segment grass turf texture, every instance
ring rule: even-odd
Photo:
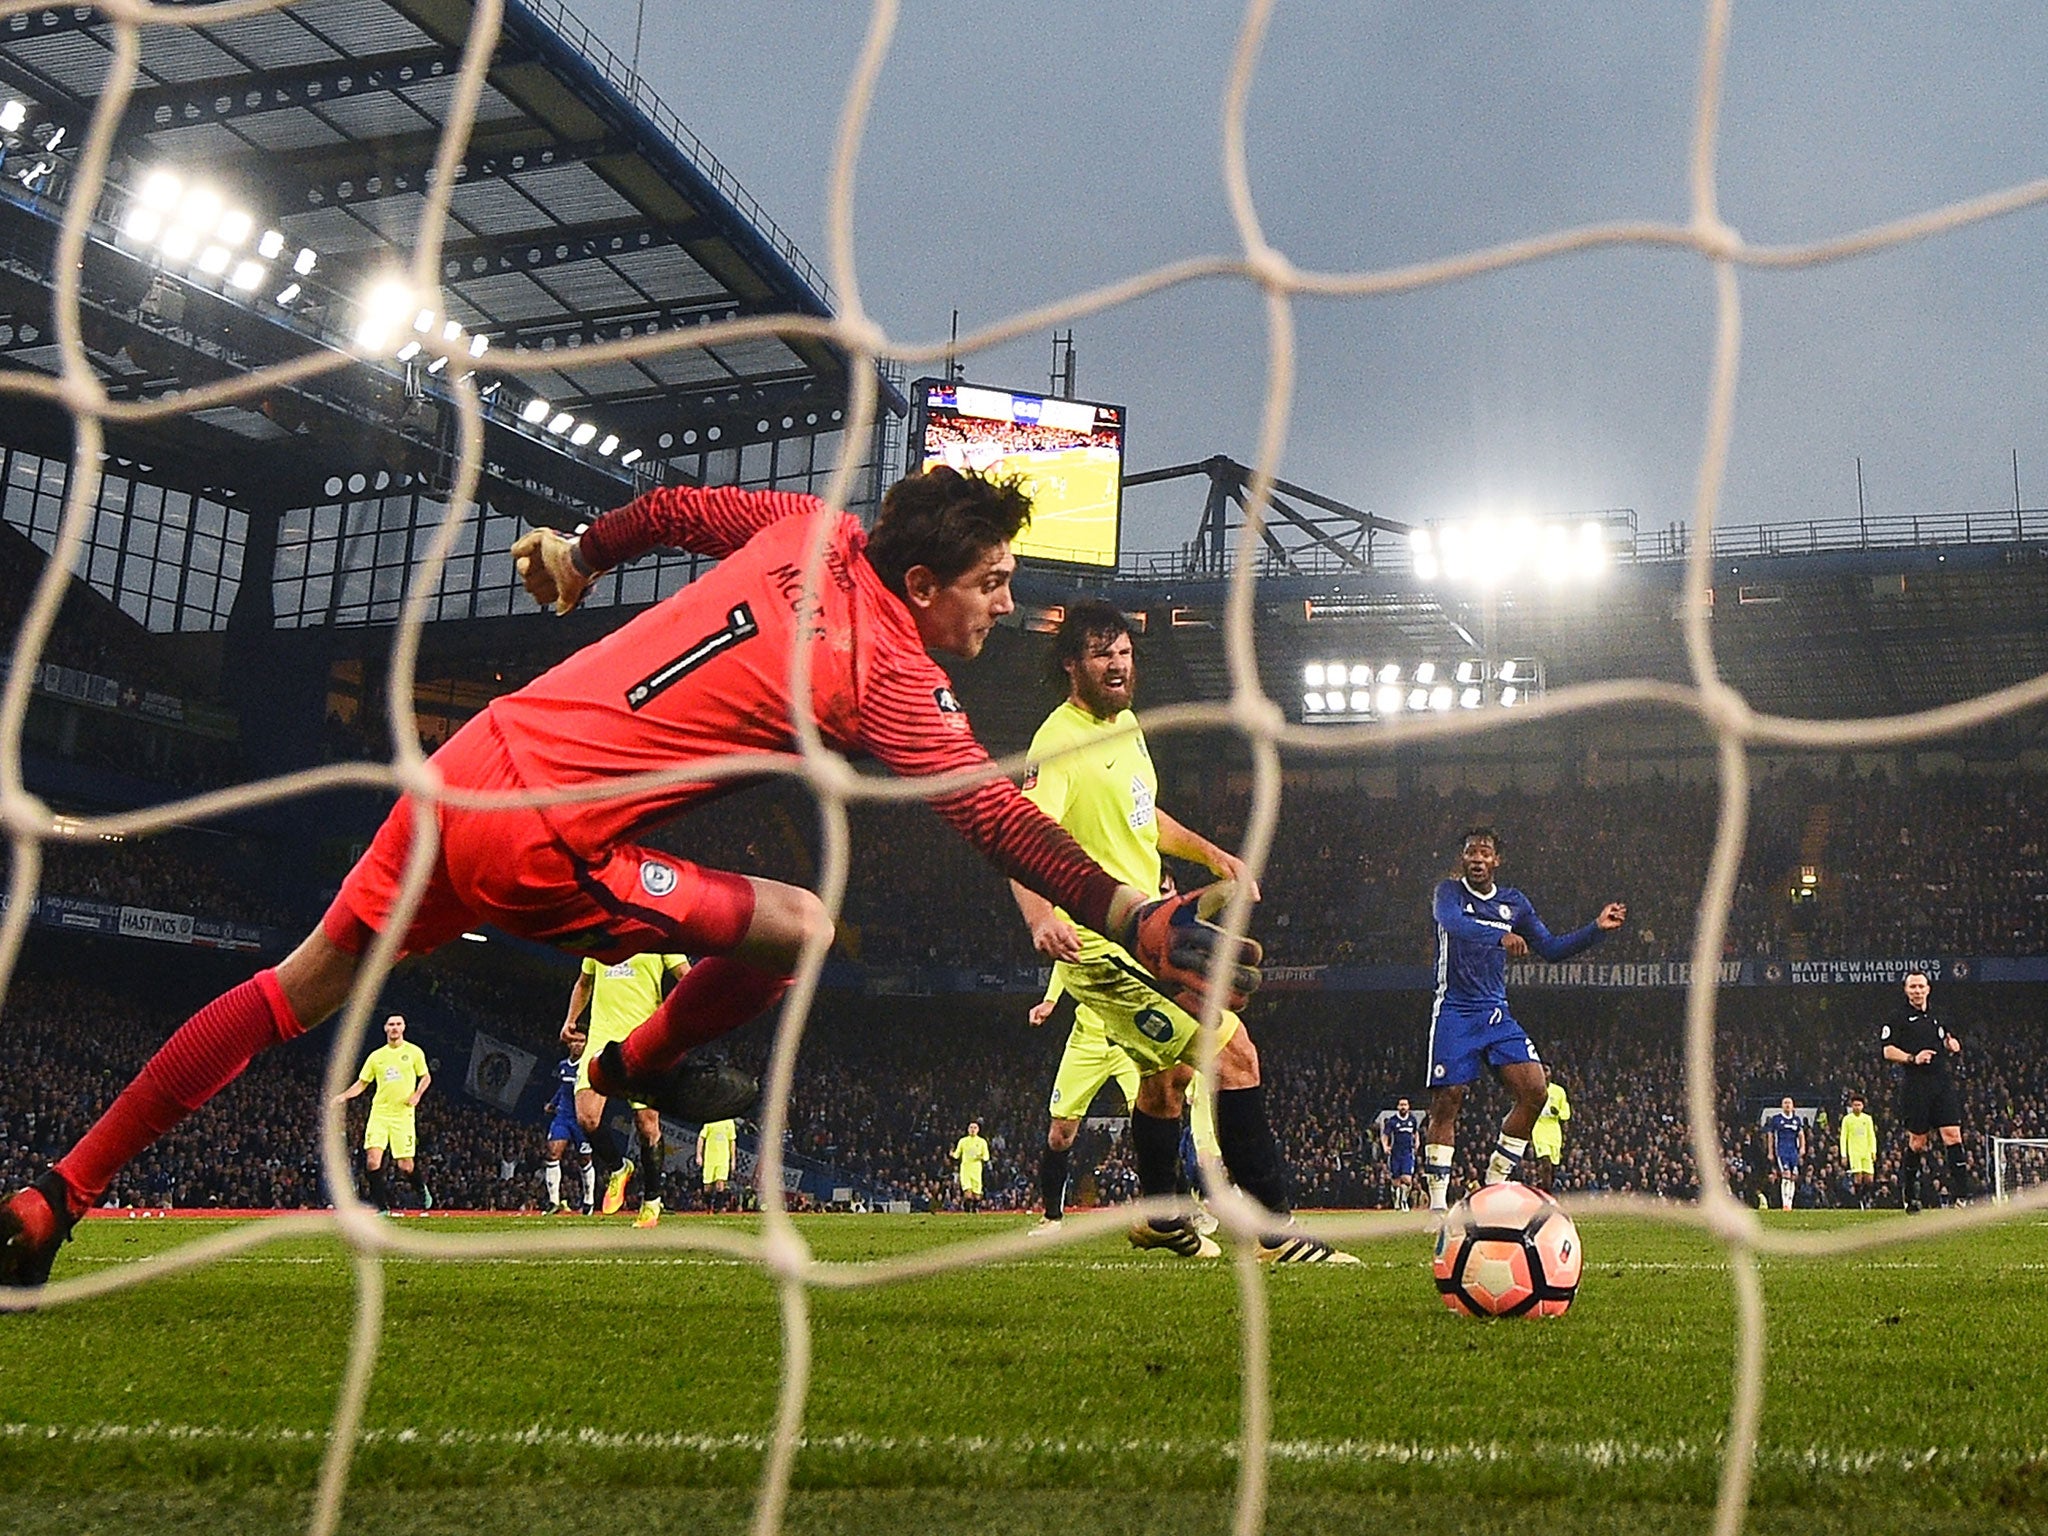
[[[1718,1249],[1693,1233],[1591,1219],[1581,1299],[1563,1321],[1482,1324],[1451,1317],[1434,1297],[1422,1236],[1359,1245],[1364,1267],[1271,1273],[1275,1441],[1272,1530],[1432,1532],[1552,1519],[1581,1532],[1639,1533],[1705,1526],[1730,1394],[1734,1305]],[[1136,1254],[1116,1238],[884,1290],[813,1293],[814,1375],[790,1531],[1153,1530],[1162,1506],[1139,1490],[1169,1488],[1176,1530],[1226,1530],[1239,1406],[1236,1291],[1230,1268]],[[387,1261],[387,1326],[344,1518],[344,1530],[599,1532],[644,1519],[741,1530],[774,1411],[780,1343],[774,1292],[757,1270],[725,1259],[652,1252],[513,1262]],[[197,1273],[48,1313],[0,1317],[0,1528],[14,1533],[277,1531],[303,1519],[341,1374],[354,1293],[339,1244],[303,1241],[267,1246]],[[1857,1259],[1766,1263],[1770,1372],[1751,1528],[1761,1532],[2048,1532],[2048,1224],[2026,1220],[1961,1242],[1918,1244]],[[856,1261],[1016,1226],[1016,1218],[822,1217],[803,1224],[819,1257]],[[218,1223],[91,1221],[61,1259],[58,1276],[141,1259]],[[1790,1227],[1860,1219],[1773,1215]]]

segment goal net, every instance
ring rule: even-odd
[[[2048,1186],[2048,1138],[2022,1138],[1992,1137],[1993,1199],[2002,1204],[2016,1194]]]
[[[1818,1234],[1767,1227],[1726,1183],[1714,1066],[1715,977],[1748,835],[1752,750],[1887,748],[1969,730],[2048,701],[2048,676],[1908,717],[1805,720],[1760,715],[1722,678],[1709,621],[1712,538],[1734,430],[1746,280],[1754,271],[1814,268],[1888,251],[2048,201],[2048,182],[2027,183],[1798,245],[1752,245],[1720,215],[1719,132],[1732,6],[1708,0],[1697,74],[1685,217],[1558,229],[1437,259],[1362,271],[1311,271],[1268,242],[1245,144],[1245,113],[1273,5],[1249,0],[1221,92],[1224,204],[1237,246],[1230,254],[1183,260],[1010,316],[956,340],[891,337],[861,305],[852,198],[864,130],[899,16],[893,0],[874,0],[868,38],[848,86],[829,199],[830,282],[844,302],[836,316],[758,315],[583,346],[584,369],[782,336],[821,338],[846,352],[855,389],[842,442],[858,445],[873,432],[877,364],[932,366],[1196,281],[1237,285],[1265,315],[1264,415],[1225,619],[1230,697],[1145,716],[1153,739],[1200,730],[1236,731],[1253,760],[1251,808],[1240,850],[1254,875],[1264,874],[1282,799],[1280,751],[1357,756],[1508,727],[1512,720],[1484,711],[1344,726],[1296,726],[1261,686],[1253,635],[1261,528],[1288,428],[1297,370],[1297,332],[1329,301],[1383,302],[1530,263],[1625,248],[1680,254],[1702,275],[1713,333],[1686,575],[1679,599],[1688,681],[1635,680],[1556,688],[1513,715],[1526,719],[1623,710],[1695,720],[1716,738],[1721,792],[1715,842],[1698,909],[1685,1057],[1691,1141],[1702,1185],[1696,1206],[1612,1197],[1601,1208],[1709,1230],[1727,1249],[1736,1299],[1735,1382],[1718,1483],[1717,1533],[1741,1529],[1754,1465],[1765,1375],[1765,1310],[1758,1255],[1876,1249],[2048,1207],[2038,1141],[2000,1144],[2001,1205]],[[89,131],[78,152],[54,263],[59,375],[0,372],[0,393],[63,408],[75,421],[73,470],[58,537],[14,646],[0,710],[0,813],[15,856],[0,949],[0,1000],[19,957],[54,817],[24,787],[21,744],[32,676],[94,514],[106,423],[217,409],[308,376],[308,367],[265,368],[164,398],[130,399],[97,376],[81,340],[79,268],[119,125],[131,106],[143,31],[256,14],[283,0],[166,5],[100,0],[116,41]],[[863,1264],[821,1265],[783,1206],[782,1154],[794,1066],[827,951],[822,938],[808,952],[779,1019],[762,1114],[759,1232],[677,1226],[652,1234],[664,1245],[717,1251],[758,1267],[779,1290],[783,1331],[779,1401],[753,1512],[756,1532],[779,1531],[805,1421],[816,1288],[876,1286],[1043,1250],[1021,1233]],[[516,1253],[598,1252],[626,1238],[603,1232],[463,1235],[382,1221],[354,1195],[338,1104],[326,1109],[322,1157],[334,1213],[255,1225],[181,1248],[158,1262],[63,1279],[38,1295],[0,1294],[0,1310],[71,1305],[311,1230],[337,1232],[353,1253],[356,1281],[353,1336],[310,1526],[315,1536],[337,1529],[382,1339],[386,1259],[481,1260]],[[373,786],[438,801],[441,789],[413,731],[413,661],[451,549],[475,508],[484,439],[478,393],[491,379],[552,368],[556,359],[490,352],[474,380],[458,381],[447,516],[415,565],[390,654],[390,758],[373,770],[343,765],[72,826],[71,835],[140,834],[286,796]],[[1244,1405],[1234,1457],[1236,1531],[1263,1528],[1274,1412],[1265,1271],[1250,1257],[1258,1213],[1240,1201],[1221,1201],[1226,1236],[1235,1240]],[[434,167],[401,240],[414,239],[405,276],[422,309],[438,309],[447,213],[497,42],[505,0],[478,0]],[[824,832],[818,891],[836,916],[849,873],[848,806],[857,801],[904,801],[962,787],[860,777],[807,730],[790,771],[815,795]],[[371,951],[333,1036],[326,1093],[338,1094],[362,1056],[372,1007],[427,878],[432,847],[421,839],[392,925]],[[1406,1218],[1352,1216],[1322,1229],[1340,1240],[1402,1231]],[[823,494],[838,507],[853,501],[857,454],[850,447]],[[825,579],[823,536],[813,541],[803,581],[813,593]],[[1082,1241],[1103,1227],[1076,1219],[1058,1242]],[[0,16],[20,21],[38,6],[0,0]]]

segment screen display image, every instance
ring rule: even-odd
[[[1113,568],[1118,558],[1125,422],[1123,407],[926,379],[913,385],[912,470],[940,462],[962,471],[1022,476],[1035,504],[1031,524],[1013,546],[1018,557]]]

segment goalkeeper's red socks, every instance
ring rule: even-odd
[[[791,983],[788,974],[768,971],[727,956],[718,956],[695,963],[656,1010],[623,1041],[620,1051],[627,1073],[635,1078],[668,1070],[691,1050],[730,1033],[779,1001]]]
[[[304,1033],[272,969],[267,969],[204,1007],[178,1029],[55,1168],[64,1183],[72,1215],[82,1214],[98,1200],[123,1166],[234,1080],[260,1051]]]

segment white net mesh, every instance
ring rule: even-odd
[[[864,311],[853,233],[853,185],[863,129],[898,18],[895,0],[877,0],[845,104],[830,186],[828,274],[842,304],[838,318],[761,317],[589,346],[580,355],[586,366],[780,334],[823,337],[850,353],[855,391],[844,442],[860,443],[873,422],[877,360],[916,365],[983,350],[1198,278],[1245,282],[1262,294],[1268,328],[1265,403],[1251,507],[1239,547],[1252,550],[1288,424],[1295,376],[1296,299],[1401,295],[1516,265],[1614,246],[1661,246],[1691,253],[1713,272],[1716,336],[1682,611],[1692,682],[1619,682],[1557,689],[1522,715],[1545,718],[1598,710],[1670,711],[1697,717],[1718,739],[1721,792],[1718,829],[1693,946],[1694,976],[1710,978],[1722,948],[1747,825],[1751,747],[1886,747],[1964,730],[2048,701],[2048,677],[1910,716],[1819,722],[1760,715],[1720,679],[1709,628],[1708,559],[1734,419],[1745,268],[1807,268],[1862,257],[2048,201],[2045,179],[1805,245],[1752,246],[1718,217],[1717,140],[1731,5],[1707,4],[1690,159],[1690,217],[1684,224],[1624,223],[1567,229],[1421,264],[1364,272],[1301,271],[1265,239],[1245,160],[1244,114],[1272,4],[1248,5],[1224,96],[1224,173],[1240,254],[1184,260],[1007,319],[953,342],[916,345],[887,337]],[[0,712],[0,808],[14,852],[10,906],[0,936],[0,983],[13,976],[53,817],[24,787],[20,745],[32,680],[96,502],[104,424],[196,412],[353,364],[332,352],[156,401],[116,402],[95,375],[81,342],[79,259],[135,79],[143,28],[227,21],[277,8],[277,0],[170,6],[100,0],[114,37],[110,67],[74,171],[55,266],[55,322],[63,363],[57,378],[0,373],[0,390],[59,403],[77,422],[65,519],[16,644]],[[1689,996],[1686,1060],[1690,1132],[1703,1192],[1692,1206],[1610,1196],[1598,1209],[1703,1228],[1727,1247],[1739,1306],[1735,1383],[1714,1525],[1721,1534],[1740,1530],[1755,1457],[1766,1359],[1759,1253],[1834,1254],[1936,1237],[2048,1207],[2048,1185],[2033,1182],[2007,1203],[1825,1234],[1770,1231],[1727,1187],[1715,1110],[1713,987],[1696,982]],[[73,1303],[313,1231],[336,1230],[353,1251],[358,1298],[351,1349],[310,1528],[318,1536],[335,1530],[381,1341],[385,1255],[469,1259],[645,1245],[649,1233],[439,1234],[384,1222],[354,1195],[338,1106],[328,1108],[323,1158],[335,1213],[251,1225],[180,1248],[149,1267],[62,1281],[35,1295],[0,1294],[4,1309]],[[760,1234],[665,1227],[652,1240],[758,1263],[780,1286],[783,1345],[780,1403],[754,1513],[756,1532],[779,1531],[803,1426],[811,1360],[810,1289],[878,1286],[1024,1253],[1023,1233],[873,1263],[819,1265],[783,1207],[782,1150],[793,1068],[826,951],[808,950],[778,1023],[762,1117]],[[80,825],[75,835],[137,834],[259,803],[350,785],[441,795],[413,728],[413,670],[419,635],[457,528],[473,512],[484,438],[475,384],[457,385],[460,466],[437,537],[415,572],[390,659],[391,762],[320,769]],[[1400,745],[1504,727],[1502,718],[1475,714],[1346,728],[1293,728],[1258,684],[1253,638],[1254,561],[1239,559],[1227,610],[1230,701],[1147,711],[1151,735],[1225,726],[1246,738],[1255,768],[1243,858],[1263,873],[1281,799],[1280,747],[1327,754],[1384,752]],[[1239,1198],[1218,1211],[1237,1244],[1244,1377],[1234,1530],[1263,1528],[1272,1421],[1265,1279],[1251,1252],[1257,1211]],[[836,915],[849,873],[848,803],[928,797],[961,781],[888,782],[858,775],[821,744],[808,707],[807,651],[797,651],[792,685],[801,777],[818,799],[824,835],[819,894]],[[415,290],[434,293],[447,208],[502,20],[502,0],[478,0],[409,267]],[[395,921],[370,951],[334,1037],[326,1083],[330,1097],[349,1081],[376,997],[433,862],[432,820],[422,818]],[[1322,1229],[1339,1240],[1414,1229],[1408,1216],[1354,1216]],[[693,764],[638,784],[759,773],[753,759]],[[1082,1241],[1148,1208],[1070,1221],[1062,1242]],[[564,797],[447,796],[461,804],[533,804]],[[821,579],[827,520],[819,518],[806,581]],[[850,460],[835,475],[826,500],[844,503],[855,471]],[[546,364],[492,354],[491,370],[514,375]],[[0,3],[0,19],[41,8]]]

